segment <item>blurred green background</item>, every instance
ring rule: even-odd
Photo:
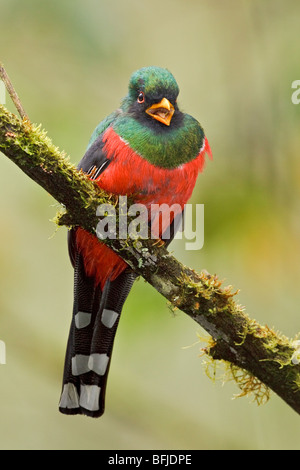
[[[181,108],[196,117],[202,124],[212,147],[214,161],[207,162],[205,171],[199,179],[191,201],[205,204],[205,245],[201,251],[184,251],[184,241],[177,240],[170,246],[180,260],[197,270],[205,269],[241,290],[238,299],[250,316],[290,337],[300,331],[299,305],[300,301],[299,144],[300,105],[291,103],[292,82],[300,78],[299,41],[300,3],[296,1],[260,0],[237,1],[197,0],[84,0],[0,0],[0,56],[32,121],[42,124],[55,144],[68,153],[75,164],[81,159],[93,129],[101,119],[117,107],[125,94],[131,73],[142,66],[157,65],[169,68],[179,83]],[[163,298],[141,279],[136,283],[126,304],[116,340],[108,386],[106,414],[99,420],[59,415],[58,408],[65,350],[72,308],[73,274],[66,249],[66,228],[57,229],[51,220],[57,211],[57,203],[1,154],[0,163],[0,339],[7,344],[7,365],[0,365],[0,449],[300,449],[300,417],[274,394],[266,405],[258,407],[247,398],[231,400],[238,390],[234,383],[213,382],[206,376],[197,335],[206,335],[197,324],[180,312],[172,314]],[[8,96],[6,106],[15,112]]]

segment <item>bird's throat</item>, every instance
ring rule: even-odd
[[[130,147],[133,150],[143,158],[147,160],[151,163],[159,167],[171,169],[175,168],[196,158],[204,143],[204,132],[200,125],[195,119],[190,116],[185,114],[180,126],[175,126],[172,119],[172,125],[164,127],[161,129],[153,129],[153,127],[147,126],[125,113],[112,125],[114,130]],[[161,111],[157,108],[159,110],[156,116],[160,116]]]

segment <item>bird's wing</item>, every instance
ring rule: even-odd
[[[87,174],[90,178],[95,180],[99,175],[103,172],[110,161],[103,150],[104,144],[103,140],[103,135],[106,129],[113,124],[121,112],[121,110],[117,110],[102,121],[98,125],[95,129],[91,137],[85,154],[79,163],[77,168],[81,170]]]
[[[104,145],[103,138],[103,133],[114,121],[117,117],[119,113],[117,110],[105,119],[97,126],[92,135],[86,151],[83,157],[78,164],[77,169],[82,171],[88,175],[90,179],[94,180],[99,177],[102,172],[106,169],[110,162],[103,150]],[[76,242],[76,228],[70,230],[68,233],[68,244],[69,256],[73,267],[75,268],[75,263],[77,251]]]
[[[104,144],[103,139],[103,134],[99,135],[93,143],[89,146],[85,154],[79,163],[77,168],[87,174],[89,178],[95,180],[106,168],[110,161],[103,150]]]
[[[85,154],[79,163],[77,168],[82,171],[88,175],[90,179],[94,180],[106,169],[110,162],[110,160],[106,158],[103,148],[104,144],[102,140],[102,134],[96,138],[96,139],[88,148]],[[73,267],[75,268],[75,264],[77,251],[76,236],[76,228],[72,228],[68,233],[68,246],[69,256]]]

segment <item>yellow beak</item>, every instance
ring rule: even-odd
[[[152,117],[160,122],[164,123],[165,125],[169,126],[173,115],[175,111],[175,110],[172,104],[165,98],[164,98],[158,103],[154,104],[148,108],[146,109],[146,113],[150,115]]]

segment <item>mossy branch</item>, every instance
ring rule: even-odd
[[[107,239],[103,240],[126,261],[130,267],[145,279],[171,303],[172,307],[182,310],[206,330],[212,337],[204,351],[211,359],[224,361],[229,364],[235,380],[242,389],[242,395],[252,391],[258,396],[261,391],[258,381],[275,392],[298,413],[300,413],[300,361],[299,342],[290,340],[249,318],[234,299],[235,294],[230,287],[223,287],[217,277],[204,272],[198,274],[175,259],[166,249],[163,244],[158,244],[153,240],[130,240]],[[40,126],[33,125],[27,120],[21,120],[0,105],[0,150],[58,201],[64,208],[57,218],[58,225],[80,226],[94,235],[98,221],[96,210],[101,203],[117,203],[116,196],[106,194],[71,164],[68,158],[55,147]]]

